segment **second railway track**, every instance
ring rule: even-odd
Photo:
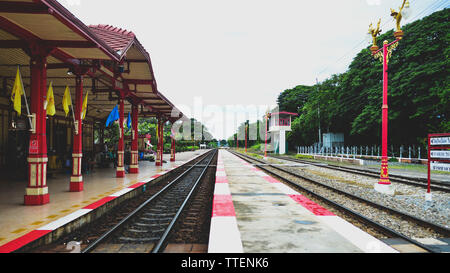
[[[269,156],[273,158],[284,160],[298,163],[307,164],[319,167],[360,175],[366,176],[368,177],[379,178],[379,173],[375,171],[370,170],[366,170],[342,166],[333,165],[321,163],[312,162],[307,160],[303,160],[295,159],[287,157],[279,156]],[[389,174],[390,180],[394,182],[415,186],[422,188],[428,188],[428,183],[426,179],[417,177],[407,177],[399,175]],[[431,184],[430,187],[432,190],[436,190],[449,193],[450,191],[450,183],[448,183],[431,180]]]

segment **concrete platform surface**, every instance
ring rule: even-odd
[[[80,192],[69,192],[70,174],[58,174],[54,177],[47,180],[50,197],[50,203],[40,206],[24,206],[24,200],[25,189],[27,185],[27,181],[8,181],[0,180],[0,246],[42,227],[59,220],[63,221],[66,216],[72,217],[74,212],[81,211],[80,209],[105,198],[105,197],[120,191],[128,191],[128,187],[140,182],[149,180],[153,176],[178,166],[206,151],[205,149],[193,152],[176,153],[176,162],[170,162],[170,154],[164,154],[164,160],[168,162],[161,167],[156,167],[155,162],[143,161],[139,161],[139,174],[126,174],[125,178],[115,178],[116,171],[112,168],[101,169],[97,168],[93,173],[87,175],[83,175],[84,183],[84,191]]]
[[[244,253],[268,252],[311,253],[331,252],[346,253],[369,252],[398,252],[387,245],[303,196],[289,187],[227,151],[220,150],[220,157],[223,161],[226,177],[228,181]],[[222,243],[227,241],[222,239]]]

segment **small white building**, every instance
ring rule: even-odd
[[[277,112],[275,113],[270,113],[269,122],[269,131],[271,134],[273,140],[272,142],[274,145],[274,153],[281,154],[285,154],[287,150],[286,131],[291,131],[291,116],[296,116],[299,114],[287,112]]]
[[[344,146],[344,134],[342,133],[327,133],[323,134],[323,147],[328,148],[339,147]]]

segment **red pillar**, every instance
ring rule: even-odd
[[[381,169],[381,173],[380,177],[379,184],[387,185],[391,184],[389,179],[388,170],[388,151],[387,153],[388,145],[388,86],[388,65],[387,60],[388,48],[387,42],[384,42],[383,47],[383,94],[382,117],[382,150]]]
[[[267,127],[268,119],[268,115],[266,115],[265,126],[265,148],[264,157],[266,160],[267,156]]]
[[[170,161],[173,162],[175,161],[175,155],[176,151],[175,146],[175,140],[174,136],[172,136],[171,141],[171,154]]]
[[[157,151],[156,162],[156,166],[163,166],[163,128],[164,124],[161,116],[158,119],[158,133],[157,131],[158,136]]]
[[[124,116],[124,99],[122,95],[121,95],[120,99],[119,108],[119,140],[118,144],[117,161],[116,177],[121,178],[125,176],[124,161],[124,132],[123,128]]]
[[[138,106],[136,105],[132,105],[132,135],[131,152],[131,156],[130,173],[139,173],[138,156]]]
[[[83,157],[82,150],[82,114],[83,92],[83,77],[81,74],[77,74],[76,77],[75,109],[75,120],[76,120],[74,133],[73,136],[72,169],[72,173],[70,181],[70,192],[78,192],[83,191],[83,179],[81,171],[82,157]]]
[[[247,153],[247,127],[245,127],[245,153]]]
[[[44,110],[44,102],[46,98],[47,77],[46,72],[46,58],[47,54],[41,53],[39,48],[32,48],[30,65],[31,81],[31,115],[34,115],[33,124],[35,130],[30,135],[28,163],[29,171],[28,185],[24,199],[25,205],[41,205],[49,203],[49,199],[48,188],[46,182],[46,175],[48,158],[47,155],[46,128],[46,110]]]

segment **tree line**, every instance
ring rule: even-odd
[[[389,61],[389,87],[388,91],[389,119],[389,145],[420,145],[425,146],[428,133],[450,132],[450,90],[449,86],[450,50],[449,18],[450,9],[444,9],[402,27],[405,34]],[[346,145],[365,145],[370,144],[379,145],[381,140],[382,72],[382,63],[373,57],[368,47],[359,52],[354,58],[346,72],[334,75],[313,86],[300,85],[282,92],[277,101],[281,111],[297,112],[299,116],[292,122],[292,131],[287,136],[289,147],[311,145],[318,142],[319,121],[322,133],[344,133]],[[377,45],[381,48],[384,40],[393,41],[393,29],[379,36]]]

